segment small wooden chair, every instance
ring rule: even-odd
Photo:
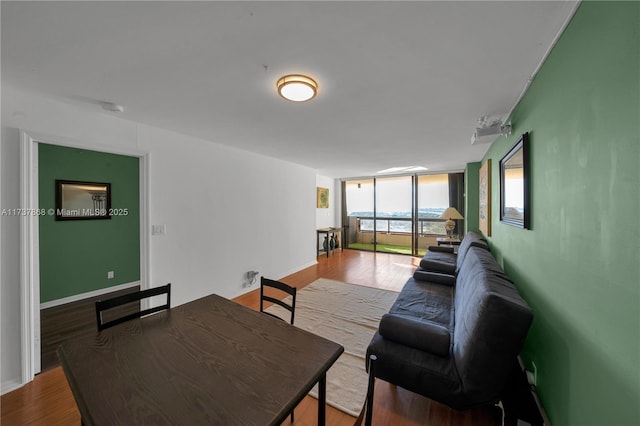
[[[170,308],[170,296],[171,284],[169,283],[163,286],[156,287],[119,296],[109,299],[96,301],[95,306],[98,331],[100,331],[127,321]],[[138,311],[104,322],[102,313],[107,310],[143,299],[164,294],[166,294],[166,303],[162,305]]]

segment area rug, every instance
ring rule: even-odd
[[[365,368],[365,355],[368,344],[378,327],[380,319],[390,308],[399,293],[320,278],[297,292],[295,319],[295,326],[341,344],[346,349],[327,374],[327,403],[331,406],[356,417],[361,411],[366,395],[368,377]],[[266,310],[277,314],[281,308],[274,305]],[[317,397],[316,388],[309,395]],[[288,313],[282,309],[281,313],[286,318]]]

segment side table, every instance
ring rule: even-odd
[[[455,246],[459,246],[461,242],[461,240],[459,239],[443,237],[440,237],[436,238],[438,246],[445,245]]]
[[[326,228],[317,229],[317,243],[316,248],[319,255],[323,250],[318,249],[321,247],[320,239],[323,234],[327,241],[326,256],[329,257],[332,249],[329,242],[332,235],[338,241],[340,250],[344,249],[343,248],[342,233],[342,227],[330,227]],[[339,235],[339,237],[336,236]]]

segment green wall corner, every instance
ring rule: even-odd
[[[465,168],[465,234],[470,231],[479,232],[479,170],[482,163],[476,162],[478,163],[468,163]]]
[[[493,143],[483,160],[492,158],[492,222],[491,249],[533,309],[535,317],[522,354],[526,364],[535,363],[538,370],[537,390],[553,425],[640,425],[640,245],[639,222],[636,217],[640,205],[640,2],[583,2],[511,117],[513,135]],[[499,220],[499,161],[523,132],[530,132],[531,190],[531,230],[525,230],[506,225]]]
[[[111,182],[112,209],[128,209],[128,215],[114,216],[107,220],[84,220],[56,221],[53,215],[40,216],[39,223],[40,255],[40,299],[43,303],[123,284],[139,281],[140,275],[139,158],[45,144],[40,143],[38,147],[39,187],[39,209],[55,209],[55,179],[95,182]],[[107,279],[107,271],[114,271],[114,279]]]

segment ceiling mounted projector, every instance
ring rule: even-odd
[[[476,128],[471,140],[471,145],[494,142],[497,137],[502,135],[507,136],[511,134],[511,124],[502,124],[500,120],[495,120],[491,122],[488,121],[487,117],[482,117],[478,122],[480,126]]]

